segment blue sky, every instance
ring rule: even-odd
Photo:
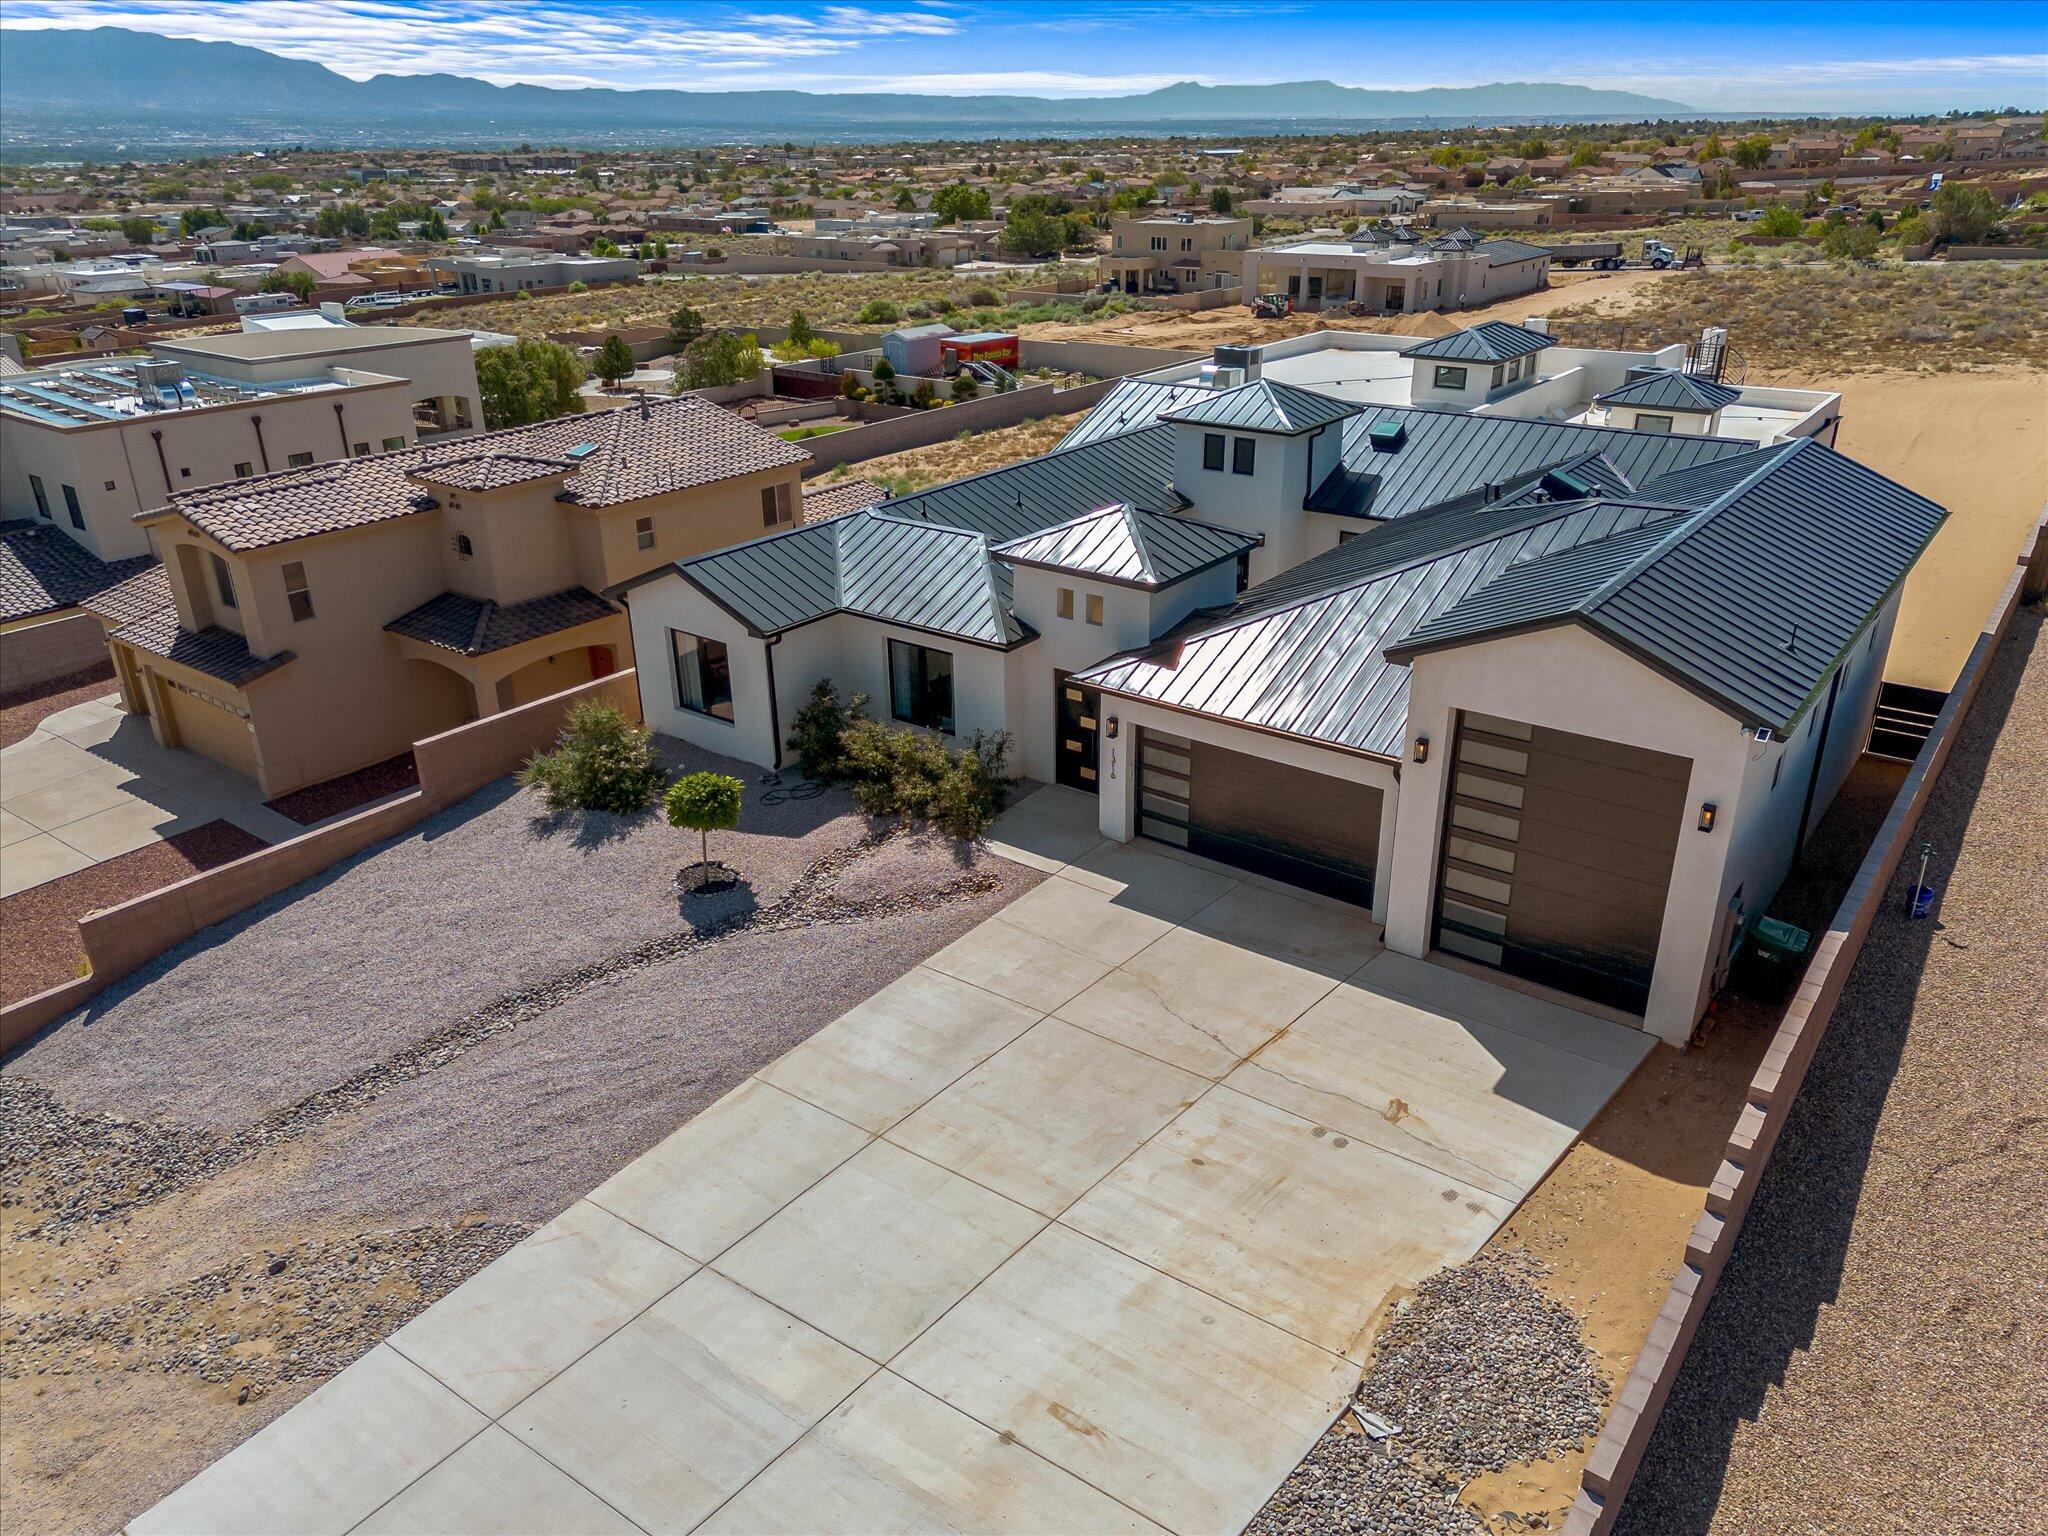
[[[1394,5],[1345,0],[770,0],[280,0],[7,0],[0,27],[117,25],[174,36],[248,43],[356,75],[439,71],[540,84],[1072,95],[1132,93],[1183,79],[1235,84],[1326,77],[1350,85],[1400,88],[1543,79],[1633,90],[1709,109],[1916,112],[2048,103],[2048,0],[1913,0],[1903,3],[1604,0],[1412,0]]]

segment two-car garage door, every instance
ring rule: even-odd
[[[1639,1014],[1647,1005],[1691,767],[1688,759],[1468,711],[1459,725],[1439,867],[1435,943],[1439,948],[1590,1000]]]
[[[1378,789],[1148,728],[1140,734],[1139,831],[1210,858],[1361,905],[1370,905],[1378,850],[1382,798]]]

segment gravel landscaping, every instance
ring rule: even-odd
[[[28,738],[42,720],[65,709],[104,697],[115,690],[115,677],[111,662],[102,663],[31,687],[0,694],[0,747],[11,746]]]
[[[1490,1248],[1425,1280],[1378,1334],[1356,1400],[1359,1408],[1395,1426],[1398,1432],[1380,1443],[1368,1438],[1347,1409],[1247,1529],[1251,1536],[1292,1536],[1314,1532],[1398,1533],[1402,1536],[1476,1536],[1489,1526],[1457,1497],[1465,1482],[1478,1474],[1555,1456],[1590,1439],[1602,1422],[1611,1387],[1581,1336],[1580,1320],[1541,1288],[1544,1269],[1530,1254],[1514,1248]]]
[[[1911,853],[1854,967],[1620,1515],[1621,1536],[1768,1531],[1965,1532],[2004,1536],[2040,1530],[2048,1451],[2041,1429],[2048,1314],[2042,1304],[2042,1233],[2048,1230],[2048,1080],[2041,1055],[2048,1018],[2048,641],[2040,608],[2021,611],[1991,668],[1914,836],[1935,849],[1929,878],[1941,891],[1933,922],[1907,920],[1899,899],[1919,860]]]
[[[266,802],[269,808],[301,824],[308,826],[418,786],[418,774],[412,752],[408,752],[342,776],[296,790]]]
[[[733,771],[749,785],[742,825],[711,844],[744,878],[732,891],[678,899],[672,883],[697,846],[655,817],[551,816],[508,781],[183,946],[17,1052],[0,1071],[0,1111],[10,1127],[0,1171],[0,1226],[10,1263],[0,1334],[12,1339],[0,1382],[10,1428],[1,1495],[29,1529],[95,1532],[117,1527],[761,1066],[1036,883],[1041,876],[952,842],[873,825],[842,792],[760,783],[755,769],[663,742],[670,769]]]
[[[86,914],[144,895],[189,876],[261,850],[265,842],[227,821],[215,821],[0,900],[0,928],[7,940],[0,948],[0,1002],[13,1002],[79,976],[85,963],[76,922]]]

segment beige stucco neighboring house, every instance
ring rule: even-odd
[[[1188,214],[1122,216],[1112,221],[1110,251],[1098,258],[1098,278],[1105,285],[1132,294],[1165,293],[1232,286],[1240,281],[1243,252],[1249,247],[1254,229],[1252,219]]]
[[[124,708],[149,716],[158,739],[195,750],[254,778],[272,796],[403,753],[416,739],[632,665],[625,617],[598,593],[645,570],[800,521],[799,473],[809,454],[705,401],[685,397],[280,473],[177,497],[139,519],[164,563],[88,604],[107,626]]]

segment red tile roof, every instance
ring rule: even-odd
[[[415,476],[484,473],[467,467],[483,460],[541,460],[574,465],[559,499],[583,507],[602,508],[659,496],[766,470],[808,463],[810,453],[698,397],[686,396],[545,421],[455,441],[294,469],[172,496],[168,509],[232,550],[245,551],[415,515],[439,505]]]

